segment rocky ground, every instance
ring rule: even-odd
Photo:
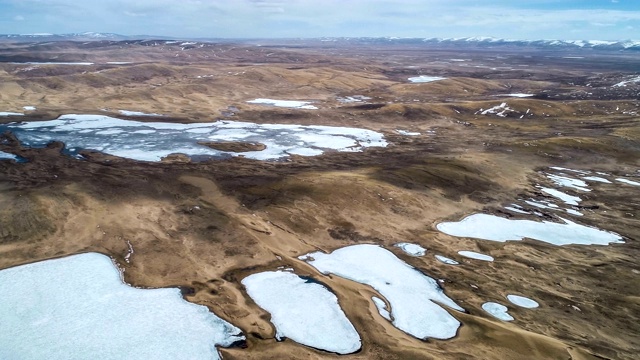
[[[640,187],[611,184],[594,185],[594,191],[583,196],[580,223],[619,233],[626,243],[603,246],[556,246],[533,240],[501,243],[449,236],[436,231],[435,224],[482,212],[512,216],[502,208],[516,199],[540,194],[534,186],[546,180],[540,172],[552,166],[603,172],[640,181],[640,123],[638,118],[640,82],[614,86],[635,77],[640,55],[586,51],[573,54],[519,50],[457,51],[421,48],[349,47],[166,43],[162,41],[4,44],[0,56],[0,111],[23,112],[22,106],[36,106],[23,117],[0,117],[0,122],[55,118],[61,114],[102,114],[143,121],[155,119],[118,114],[119,109],[167,115],[161,121],[206,122],[224,119],[257,122],[360,127],[383,132],[390,146],[357,153],[328,152],[316,157],[291,156],[288,160],[268,162],[238,158],[193,162],[179,155],[158,163],[136,162],[86,150],[84,162],[62,154],[63,144],[53,142],[45,148],[25,148],[10,134],[4,134],[0,148],[29,160],[25,163],[0,161],[0,268],[93,250],[113,257],[124,270],[125,282],[142,287],[181,286],[187,300],[204,305],[245,332],[248,346],[220,350],[226,359],[307,358],[400,359],[541,359],[633,359],[640,350],[640,289],[638,285],[640,245]],[[450,311],[463,325],[452,340],[419,340],[397,329],[380,317],[370,299],[375,290],[338,277],[322,275],[297,257],[318,250],[327,252],[355,243],[381,244],[426,274],[445,281],[442,288],[468,312]],[[277,342],[267,313],[250,300],[240,281],[250,274],[280,267],[290,267],[329,286],[363,339],[363,348],[356,354],[341,356],[305,347],[288,340]],[[509,292],[528,293],[541,304],[537,310],[509,307],[515,321],[506,323],[489,316],[480,307],[484,301],[502,301]],[[312,101],[318,110],[286,109],[245,103],[258,97]],[[429,250],[425,257],[411,257],[391,245],[400,242],[418,243]],[[457,250],[475,250],[495,257],[491,264],[459,257]],[[206,144],[233,152],[261,148],[260,144]],[[407,78],[422,75],[447,77],[435,83],[409,83]],[[442,265],[432,257],[437,253],[462,261],[460,266]],[[93,65],[14,64],[22,62],[89,62]],[[358,94],[371,99],[347,103],[340,99]],[[497,96],[515,93],[533,94],[525,98]],[[397,129],[421,133],[415,137],[399,134]]]

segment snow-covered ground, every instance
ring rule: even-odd
[[[243,279],[242,283],[246,288],[249,295],[257,304],[271,314],[271,321],[275,326],[277,339],[289,338],[301,344],[331,352],[342,354],[348,354],[357,351],[361,348],[361,341],[359,335],[340,307],[336,296],[325,287],[317,283],[306,280],[293,273],[286,271],[270,271],[251,275]]]
[[[421,246],[416,244],[403,242],[404,243],[398,243],[393,246],[395,246],[401,249],[406,253],[412,256],[424,256],[427,250]]]
[[[556,198],[561,200],[565,203],[569,205],[578,205],[582,200],[581,198],[576,196],[570,195],[556,189],[549,188],[545,187],[540,187],[540,190],[545,193]]]
[[[24,116],[24,114],[23,113],[11,112],[0,112],[0,116]]]
[[[404,130],[397,129],[396,132],[401,135],[410,136],[418,136],[422,134],[419,132],[412,132]]]
[[[500,94],[495,96],[506,97],[512,97],[523,98],[535,96],[535,94],[517,93],[513,93],[509,94]]]
[[[629,185],[640,186],[640,182],[638,182],[623,178],[616,178],[615,180],[619,182],[624,183]]]
[[[94,65],[94,63],[92,62],[13,62],[10,64],[19,65],[70,65],[74,65],[87,66]]]
[[[448,79],[444,77],[432,76],[420,75],[422,76],[412,77],[408,78],[409,81],[413,83],[425,83],[443,80]]]
[[[34,106],[23,106],[23,110],[28,111],[35,111],[36,109],[36,107]]]
[[[505,117],[511,112],[515,112],[515,110],[509,107],[507,103],[505,102],[504,102],[499,105],[490,108],[485,110],[481,109],[474,114],[476,114],[487,115],[494,114],[500,117]]]
[[[19,159],[20,158],[16,155],[2,151],[0,151],[0,160],[13,160],[18,161]]]
[[[495,261],[493,257],[485,254],[479,253],[476,252],[463,250],[464,251],[458,251],[458,254],[468,258],[485,261],[491,262]]]
[[[152,113],[147,113],[136,111],[122,110],[118,110],[119,113],[126,116],[142,116],[159,117],[166,116],[162,114]]]
[[[290,124],[261,124],[231,121],[219,121],[211,123],[200,123],[182,124],[163,122],[141,122],[96,115],[81,115],[71,114],[62,116],[55,120],[0,124],[0,132],[10,129],[25,146],[43,146],[54,140],[64,142],[72,155],[77,155],[78,149],[94,150],[116,156],[143,161],[159,161],[170,154],[179,153],[198,158],[206,158],[220,156],[240,156],[261,160],[274,160],[286,157],[292,154],[310,156],[322,154],[326,149],[344,152],[357,152],[369,147],[386,147],[387,143],[382,134],[371,130],[343,127],[294,125]],[[198,143],[217,141],[240,141],[264,144],[267,149],[237,153],[225,153]],[[75,153],[69,149],[77,149]]]
[[[456,261],[447,257],[440,255],[435,255],[435,258],[439,261],[445,264],[452,265],[457,265],[460,263]]]
[[[509,301],[515,305],[525,308],[530,308],[528,309],[540,307],[539,306],[538,302],[535,301],[526,297],[518,295],[511,295],[511,294],[506,296],[506,297]]]
[[[380,315],[387,320],[392,321],[392,319],[389,311],[385,302],[381,299],[373,295],[372,299]]]
[[[354,95],[352,96],[338,97],[337,100],[342,103],[355,103],[362,102],[367,100],[371,100],[371,98],[366,96],[360,95]]]
[[[0,359],[219,359],[216,346],[228,346],[237,341],[244,339],[239,329],[214,315],[206,307],[186,302],[177,288],[153,289],[139,289],[123,284],[118,270],[109,257],[96,253],[87,253],[24,265],[0,271],[0,320]]]
[[[584,245],[606,245],[612,243],[623,243],[622,238],[617,234],[582,225],[562,218],[565,223],[559,223],[544,221],[540,222],[528,220],[514,220],[486,214],[474,214],[458,222],[445,222],[437,225],[437,229],[442,232],[454,236],[476,238],[502,242],[512,240],[521,240],[525,238],[533,239],[557,245],[579,244]]]
[[[640,83],[640,76],[636,76],[624,81],[614,84],[613,87],[625,87],[629,84],[636,83]]]
[[[260,98],[248,101],[246,103],[257,104],[268,105],[277,107],[292,108],[310,110],[315,110],[319,108],[311,104],[313,103],[310,101],[305,101],[283,100],[267,99],[263,98]]]
[[[554,183],[562,187],[567,187],[586,192],[592,191],[588,188],[588,184],[582,180],[560,175],[554,174],[547,174],[546,176]]]
[[[508,312],[508,308],[501,304],[493,302],[487,302],[482,305],[482,309],[494,317],[503,321],[513,321],[514,319]]]
[[[331,273],[372,287],[385,297],[391,307],[390,311],[394,326],[420,339],[430,338],[449,339],[456,335],[460,322],[434,301],[460,311],[464,310],[444,294],[436,280],[425,275],[402,261],[389,251],[376,245],[363,244],[346,247],[336,250],[329,254],[317,252],[299,257],[326,275]]]

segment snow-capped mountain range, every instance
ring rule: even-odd
[[[410,38],[388,37],[332,37],[330,38],[304,39],[281,39],[282,43],[289,41],[297,42],[318,41],[327,42],[382,45],[383,44],[419,44],[444,47],[455,47],[459,46],[488,48],[493,47],[504,47],[508,46],[519,47],[528,47],[566,49],[623,50],[631,50],[640,51],[640,40],[622,40],[614,41],[592,40],[520,40],[485,37],[439,38]],[[142,35],[129,36],[111,33],[84,32],[82,33],[56,34],[43,33],[25,34],[0,34],[0,41],[27,42],[37,41],[112,40],[133,40],[158,39],[177,40],[173,37]],[[258,39],[237,39],[237,42],[253,41]],[[207,41],[203,37],[196,40]],[[179,40],[194,40],[189,38]],[[222,40],[213,38],[207,40]],[[234,39],[224,39],[228,41]]]

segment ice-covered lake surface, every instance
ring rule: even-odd
[[[71,114],[61,116],[55,120],[0,124],[0,133],[9,130],[26,146],[41,147],[52,141],[60,141],[66,144],[66,152],[76,157],[82,149],[93,150],[120,157],[143,161],[158,161],[171,154],[180,153],[188,156],[195,160],[217,157],[242,156],[259,160],[275,160],[294,155],[312,156],[322,154],[326,149],[344,152],[357,152],[369,147],[386,147],[387,143],[382,134],[371,130],[343,127],[278,124],[259,124],[247,122],[227,121],[218,121],[211,123],[199,123],[183,124],[163,122],[142,122],[97,115],[83,115]],[[266,148],[262,150],[233,153],[219,151],[202,144],[221,141],[239,141],[265,144]]]
[[[482,305],[482,309],[491,315],[503,321],[513,321],[514,319],[508,312],[508,308],[501,304],[493,302],[487,302]]]
[[[346,354],[358,351],[361,347],[361,341],[359,335],[340,307],[336,296],[321,284],[307,280],[293,273],[286,271],[272,271],[253,274],[243,279],[242,282],[251,298],[261,307],[271,314],[271,321],[275,326],[277,339],[287,338],[304,345],[331,352]]]
[[[422,76],[412,77],[408,78],[409,81],[413,83],[425,83],[443,80],[448,79],[444,77],[433,76],[421,75]]]
[[[539,306],[538,302],[523,296],[510,294],[505,297],[509,300],[509,301],[515,305],[525,308],[529,308],[530,309],[539,307]]]
[[[319,108],[310,104],[314,103],[310,101],[282,100],[270,99],[262,98],[251,100],[246,103],[266,105],[278,107],[290,108],[310,110],[315,110]]]
[[[519,220],[514,220],[486,214],[475,214],[456,222],[445,222],[437,225],[438,230],[449,235],[460,237],[467,237],[502,242],[512,240],[516,241],[529,238],[557,245],[568,245],[572,244],[589,245],[607,245],[611,243],[623,243],[622,238],[617,234],[579,224],[566,219],[561,219],[563,223],[545,221]]]
[[[395,246],[401,249],[406,253],[412,256],[424,256],[427,250],[421,246],[417,244],[402,242],[403,243],[398,243],[393,246]]]
[[[239,329],[214,315],[207,307],[186,302],[177,288],[151,289],[141,289],[130,287],[121,281],[120,273],[109,257],[95,253],[87,253],[0,270],[0,320],[0,359],[220,359],[216,346],[230,346],[235,342],[244,339]]]
[[[368,285],[378,291],[390,304],[390,315],[393,325],[411,335],[421,339],[429,338],[448,339],[456,335],[460,322],[434,301],[459,311],[465,311],[446,295],[435,279],[427,276],[396,257],[393,253],[379,246],[366,244],[345,247],[328,254],[321,252],[312,253],[300,257],[324,274],[333,274],[360,283]]]

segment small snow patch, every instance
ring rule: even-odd
[[[500,320],[505,321],[513,321],[514,319],[508,312],[508,308],[501,304],[493,302],[487,302],[482,305],[482,309],[488,313],[492,316]]]
[[[508,295],[506,296],[509,301],[515,305],[525,308],[530,308],[528,309],[540,307],[539,306],[538,302],[535,301],[526,297],[517,295]]]
[[[406,253],[412,256],[424,256],[427,250],[419,245],[410,243],[402,242],[404,243],[398,243],[393,246],[395,246],[401,249]]]
[[[448,79],[444,77],[431,76],[421,75],[422,76],[412,77],[408,78],[409,81],[413,83],[425,83],[443,80]]]
[[[462,250],[464,251],[458,251],[458,254],[463,256],[466,257],[478,260],[493,262],[494,258],[491,256],[471,251],[466,251]]]
[[[257,104],[268,105],[278,107],[291,108],[311,110],[315,110],[319,108],[315,106],[309,101],[304,101],[282,100],[277,100],[271,99],[260,98],[248,101],[246,103]]]

